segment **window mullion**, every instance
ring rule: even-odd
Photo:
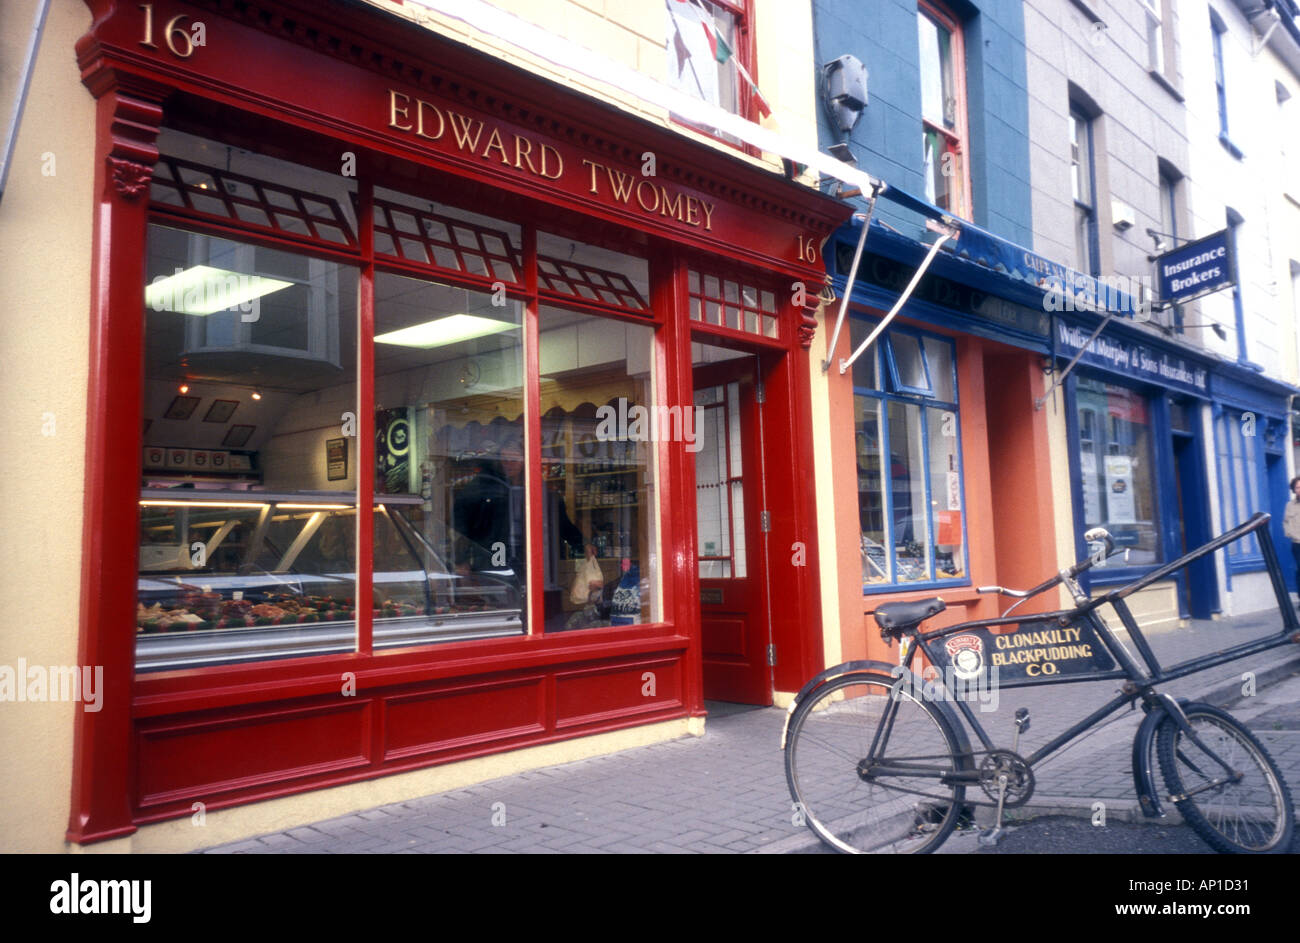
[[[925,551],[927,559],[927,575],[930,582],[937,578],[934,556],[934,537],[933,502],[931,492],[930,456],[927,407],[923,403],[918,405],[920,420],[920,436],[922,459],[922,467],[921,472],[923,488],[923,501],[926,517],[926,538]]]
[[[358,654],[365,655],[373,654],[373,586],[375,445],[374,380],[374,329],[375,325],[374,286],[375,275],[373,245],[373,184],[364,176],[358,182],[358,226],[362,257],[358,280],[358,341],[357,428],[356,567],[355,603]]]

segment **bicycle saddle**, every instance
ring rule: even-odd
[[[899,636],[906,631],[914,628],[922,621],[946,609],[946,605],[942,598],[934,597],[916,601],[886,603],[877,607],[874,613],[875,619],[882,632],[882,638],[890,635]]]

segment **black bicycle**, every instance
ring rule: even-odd
[[[1283,777],[1262,743],[1226,710],[1158,692],[1155,686],[1257,652],[1300,640],[1300,630],[1267,529],[1269,515],[1260,514],[1172,563],[1094,599],[1082,589],[1076,577],[1115,552],[1111,536],[1100,528],[1085,534],[1093,555],[1030,590],[978,589],[1019,599],[1000,617],[922,632],[921,623],[946,608],[942,598],[882,604],[874,614],[885,640],[901,642],[900,665],[854,660],[820,672],[799,691],[789,709],[782,741],[790,792],[807,825],[829,846],[846,853],[926,853],[937,849],[961,822],[972,823],[974,806],[996,807],[995,828],[985,836],[996,841],[1005,809],[1026,804],[1034,792],[1034,766],[1077,736],[1138,700],[1146,714],[1132,746],[1135,787],[1144,815],[1161,818],[1166,799],[1207,843],[1222,853],[1284,853],[1290,848],[1295,830],[1293,802]],[[1282,632],[1162,669],[1124,599],[1192,562],[1255,532],[1281,609]],[[1016,710],[1012,748],[997,748],[976,718],[974,707],[993,686],[1003,689],[1098,680],[1123,680],[1118,696],[1025,758],[1018,751],[1019,737],[1029,726],[1028,710]],[[1064,584],[1076,603],[1074,609],[1009,617],[1019,603]],[[1138,658],[1098,615],[1109,604],[1137,651]],[[1167,789],[1162,797],[1154,786],[1154,760],[1158,762]],[[930,665],[919,675],[911,670],[919,648]],[[981,743],[973,749],[958,710]]]

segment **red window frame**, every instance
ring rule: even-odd
[[[956,128],[953,132],[922,117],[923,131],[937,132],[946,139],[960,157],[961,171],[958,184],[962,187],[960,205],[948,209],[952,215],[973,221],[973,197],[971,192],[968,105],[965,76],[964,31],[960,20],[946,7],[933,0],[918,0],[918,16],[926,16],[939,25],[948,30],[952,38],[951,56],[952,62],[954,95],[956,99]]]
[[[736,17],[736,42],[733,54],[739,61],[756,85],[760,82],[757,68],[756,39],[753,27],[753,0],[707,0],[707,2],[722,8]],[[737,73],[737,109],[734,113],[747,120],[758,122],[760,117],[753,91],[741,76]],[[673,123],[692,130],[729,147],[734,148],[754,157],[760,156],[759,149],[747,143],[734,141],[673,116],[671,119]],[[664,0],[669,4],[680,0]],[[683,0],[688,3],[692,0]]]
[[[229,217],[202,211],[184,200],[184,206],[149,198],[146,226],[157,224],[320,257],[358,268],[358,371],[356,580],[357,644],[355,650],[296,658],[252,658],[247,661],[185,669],[185,673],[218,676],[286,664],[376,657],[403,660],[449,648],[457,650],[495,640],[448,641],[374,651],[372,602],[374,521],[362,496],[374,492],[374,392],[375,276],[380,273],[436,281],[480,291],[491,291],[499,277],[384,253],[375,248],[375,233],[396,233],[387,214],[376,220],[376,186],[407,193],[411,184],[384,176],[359,178],[355,192],[357,231],[343,243],[313,233],[301,234],[243,219],[234,209],[234,201],[253,206],[254,201],[224,199]],[[539,398],[539,323],[541,305],[559,306],[582,313],[649,325],[656,330],[655,345],[664,344],[664,311],[640,297],[630,283],[619,284],[604,270],[568,262],[579,274],[546,278],[539,268],[538,230],[554,228],[521,207],[504,221],[520,227],[519,245],[514,247],[504,233],[456,220],[455,225],[502,237],[518,279],[505,282],[506,296],[523,302],[524,410],[528,448],[528,487],[533,494],[542,494]],[[528,573],[542,574],[542,504],[530,499],[527,509]],[[524,638],[544,638],[544,583],[540,579],[528,581]],[[661,580],[658,621],[635,625],[636,629],[664,630],[675,623],[668,578]],[[639,302],[639,308],[556,289],[552,282],[571,286],[588,286]],[[177,671],[165,670],[135,675],[137,681],[150,685],[167,682]],[[655,525],[661,545],[671,539],[672,528],[665,514]],[[217,170],[162,154],[157,162],[171,166],[179,162],[199,171]],[[666,401],[670,390],[662,372],[654,385],[656,401]],[[487,250],[479,232],[478,247],[468,250],[491,261],[500,255]],[[453,205],[434,182],[423,187],[440,202]],[[153,185],[174,192],[180,188],[169,178],[159,177]],[[661,449],[658,472],[667,484],[669,468]],[[264,182],[220,171],[221,175],[240,179],[259,189]],[[224,127],[213,130],[216,140],[225,141]],[[430,215],[398,204],[396,208],[422,216]],[[462,266],[464,251],[452,245]],[[311,200],[333,203],[307,193]],[[403,237],[430,240],[404,232]],[[655,357],[662,371],[663,355]],[[292,188],[269,184],[282,191]]]

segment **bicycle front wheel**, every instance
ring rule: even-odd
[[[1265,748],[1251,732],[1227,712],[1206,703],[1192,703],[1183,708],[1196,737],[1234,772],[1230,773],[1188,737],[1171,717],[1159,726],[1157,741],[1161,770],[1172,800],[1189,826],[1214,849],[1222,853],[1287,853],[1294,835],[1294,809],[1285,780]]]
[[[934,705],[918,699],[890,676],[858,671],[829,681],[797,706],[791,721],[785,752],[787,778],[796,807],[814,833],[836,850],[847,853],[926,853],[938,847],[955,828],[964,802],[965,786],[952,784],[951,775],[962,765],[957,740],[945,716]]]

